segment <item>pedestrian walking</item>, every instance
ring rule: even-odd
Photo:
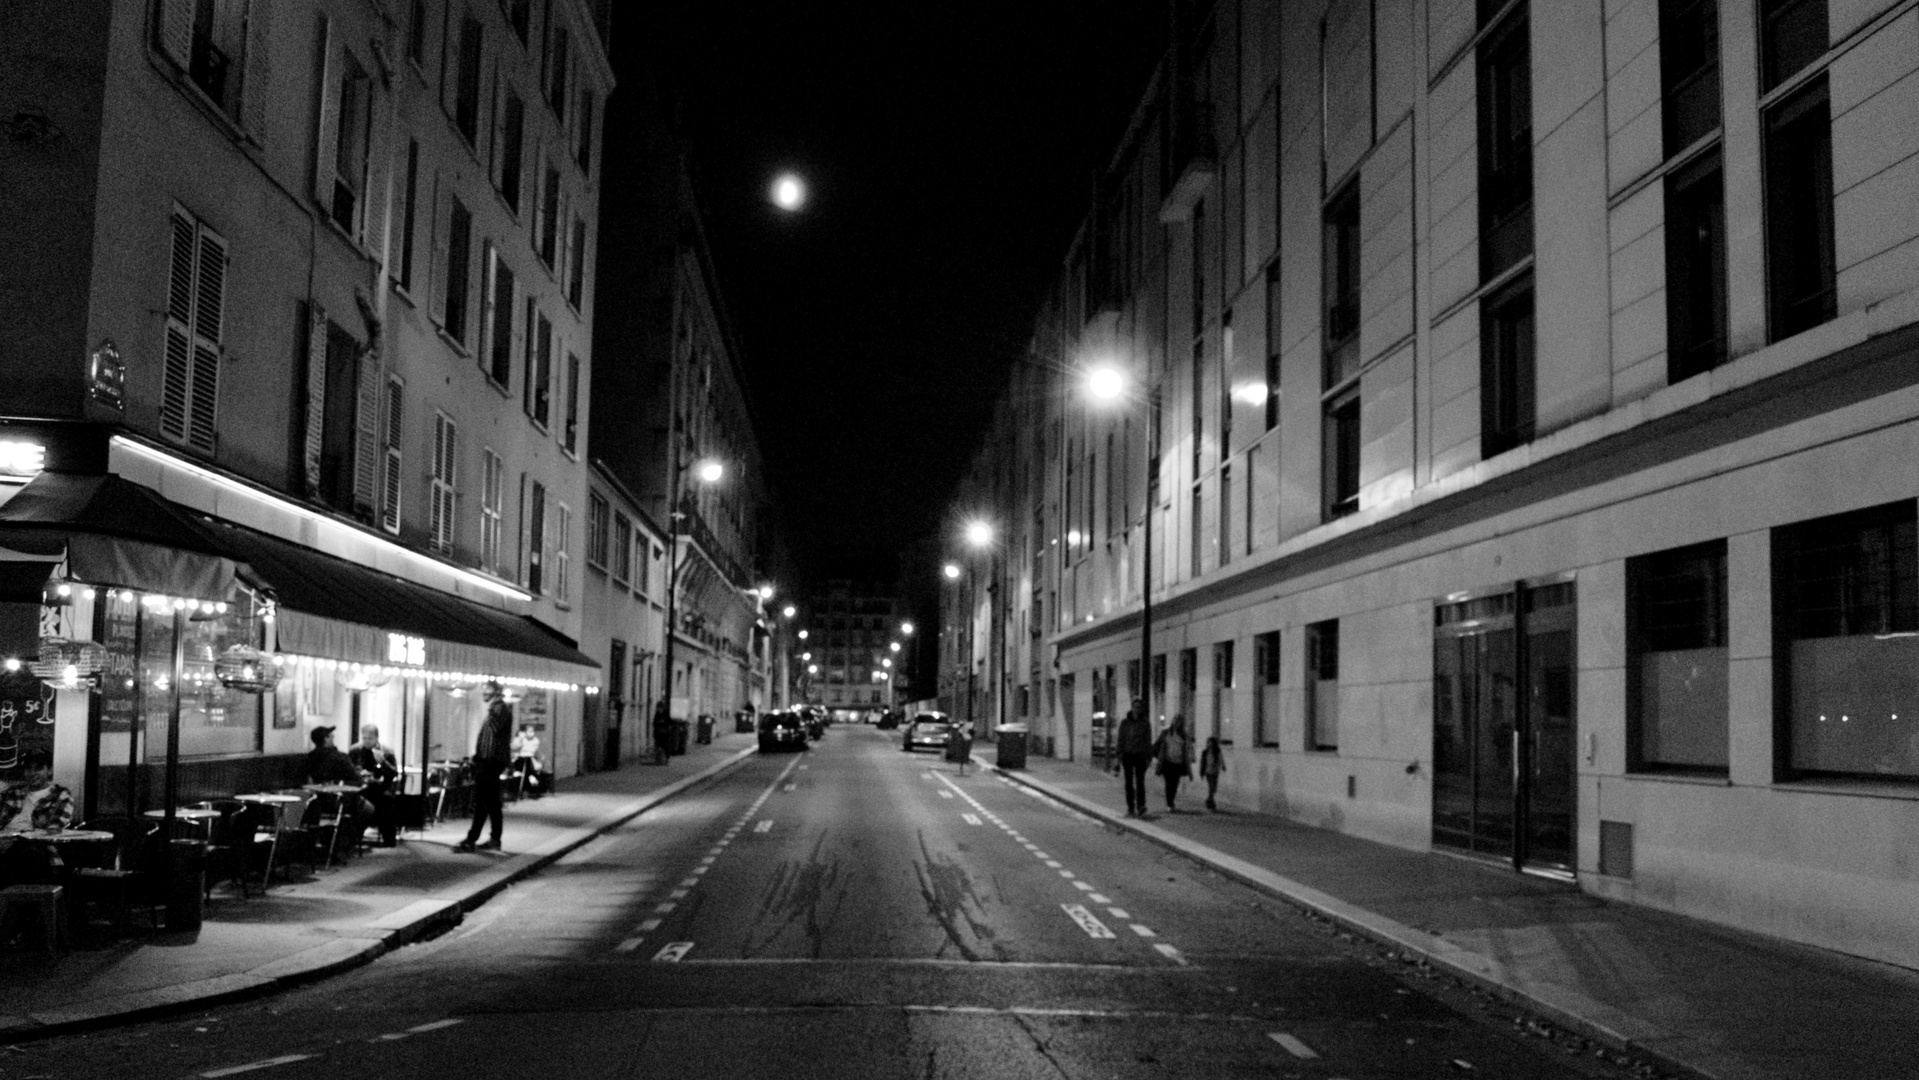
[[[1207,787],[1205,806],[1210,811],[1217,811],[1216,800],[1216,793],[1220,775],[1224,768],[1223,755],[1217,736],[1209,736],[1207,743],[1199,757],[1199,775],[1205,780]]]
[[[488,681],[484,691],[488,706],[487,715],[479,733],[472,759],[474,790],[473,816],[467,837],[455,848],[459,851],[500,850],[503,830],[502,774],[508,764],[513,727],[513,710],[504,700],[500,683]],[[478,843],[482,826],[490,826],[490,838],[484,843]]]
[[[1160,735],[1155,745],[1158,771],[1164,781],[1167,813],[1176,813],[1176,799],[1180,781],[1191,774],[1191,741],[1186,731],[1186,717],[1182,714],[1175,714],[1172,724]]]
[[[1120,763],[1129,817],[1143,816],[1146,811],[1146,774],[1153,755],[1153,744],[1149,722],[1146,717],[1144,702],[1135,698],[1131,707],[1119,723],[1116,734],[1116,751]]]

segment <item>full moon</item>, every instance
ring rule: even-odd
[[[774,182],[772,189],[772,200],[779,208],[789,211],[796,210],[805,203],[807,193],[804,183],[795,175],[788,173],[779,176]]]

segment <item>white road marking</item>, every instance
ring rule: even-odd
[[[677,904],[670,902],[663,902],[654,908],[655,913],[664,915],[672,912],[676,909]]]
[[[798,769],[802,771],[806,770],[810,767],[805,764],[799,764]]]
[[[680,962],[694,946],[693,941],[671,942],[660,950],[653,958],[653,962]]]
[[[1116,919],[1123,921],[1130,921],[1131,917],[1127,911],[1118,907],[1109,907],[1108,910],[1110,915]]]
[[[634,937],[623,940],[616,947],[616,952],[623,953],[629,953],[635,951],[644,941],[644,937]]]
[[[685,899],[691,891],[683,888],[674,890],[669,893],[669,899],[676,901]]]
[[[419,1034],[463,1024],[464,1020],[460,1018],[449,1018],[417,1025],[406,1029],[409,1034]]]
[[[709,871],[710,867],[706,865],[700,865],[689,872],[692,876],[687,879],[689,882],[698,883],[699,876]]]
[[[982,825],[982,821],[978,816],[968,813],[962,813],[962,819],[970,825],[977,826]]]
[[[1088,883],[1082,880],[1074,880],[1073,883],[1076,888],[1091,893],[1095,887]],[[1088,899],[1092,899],[1089,895]]]
[[[1188,963],[1173,945],[1160,943],[1154,946],[1155,950],[1184,967]]]
[[[1096,892],[1094,892],[1086,898],[1094,903],[1103,904],[1111,904],[1110,898]]]
[[[755,833],[766,833],[770,831],[774,824],[773,819],[761,819],[754,827]]]
[[[680,883],[680,888],[690,888],[699,885],[699,880],[697,876],[693,876],[685,879]]]
[[[241,1065],[199,1073],[201,1077],[209,1079],[236,1075],[251,1071],[284,1065],[311,1059],[314,1055],[292,1054]]]
[[[1287,1032],[1271,1032],[1268,1037],[1283,1047],[1297,1059],[1306,1060],[1318,1059],[1320,1055],[1309,1046],[1301,1040]]]
[[[1138,936],[1144,938],[1152,938],[1158,935],[1144,924],[1130,924],[1130,929]]]
[[[796,790],[796,783],[790,782],[784,785],[783,791],[791,792]]]
[[[724,845],[717,845],[709,849],[708,858],[715,858],[724,852]]]
[[[662,920],[658,918],[650,918],[640,923],[637,928],[638,933],[649,933],[657,929],[661,925]]]
[[[1033,854],[1038,858],[1042,860],[1050,860],[1051,856],[1046,852],[1038,850],[1033,850]]]
[[[1057,861],[1045,857],[1043,853],[1035,853],[1037,857],[1040,857],[1045,865],[1049,868],[1060,869],[1062,864]]]
[[[710,855],[700,860],[700,864],[703,868],[709,866],[716,861],[716,856]]]
[[[942,789],[937,792],[939,797],[950,800],[954,797],[952,792]]]
[[[1058,872],[1061,877],[1070,880],[1074,879],[1075,875],[1071,870],[1059,869]]]
[[[1113,939],[1115,934],[1082,905],[1072,904],[1061,904],[1062,909],[1091,937],[1097,939]]]

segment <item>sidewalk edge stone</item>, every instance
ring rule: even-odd
[[[1011,782],[1026,786],[1114,827],[1139,835],[1169,850],[1326,919],[1375,942],[1413,954],[1489,992],[1543,1014],[1561,1026],[1618,1050],[1645,1056],[1667,1068],[1709,1080],[1727,1080],[1726,1074],[1689,1059],[1677,1044],[1692,1045],[1695,1041],[1558,984],[1523,979],[1503,963],[1410,927],[1168,830],[1121,817],[1108,808],[1032,776],[982,760],[981,765]]]

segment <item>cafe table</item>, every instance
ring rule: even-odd
[[[115,837],[113,832],[102,830],[66,829],[31,829],[15,834],[19,838],[30,842],[51,844],[55,845],[80,842],[103,842],[112,841]]]
[[[207,808],[181,807],[173,810],[173,817],[178,821],[187,822],[190,826],[210,832],[212,822],[222,816],[220,811]],[[163,822],[169,813],[163,808],[144,812],[143,817]]]

